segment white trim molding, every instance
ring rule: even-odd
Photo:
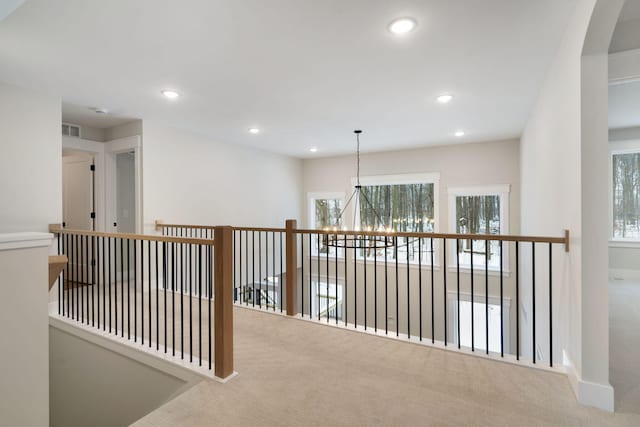
[[[563,350],[563,361],[569,380],[577,399],[581,404],[595,407],[606,411],[613,412],[615,408],[614,397],[614,389],[609,383],[605,384],[595,383],[582,379],[576,370],[574,365],[571,359],[565,350]]]
[[[625,51],[609,54],[609,65],[608,69],[609,73],[609,83],[610,85],[627,83],[635,81],[640,81],[640,49],[633,49]]]
[[[23,232],[21,233],[14,233],[0,234],[0,251],[7,250],[41,247],[50,247],[54,237],[52,233],[30,232]]]

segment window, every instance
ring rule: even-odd
[[[309,209],[308,216],[310,229],[327,229],[342,228],[342,220],[339,216],[343,208],[344,193],[308,193]],[[311,246],[311,251],[312,255],[325,254],[334,255],[335,248],[327,247],[325,238],[318,241],[318,235],[313,235],[313,240]],[[342,251],[339,251],[339,257]]]
[[[611,155],[612,167],[612,205],[611,209],[612,221],[612,232],[611,237],[616,240],[640,241],[640,148],[636,149],[613,151]]]
[[[449,188],[450,220],[452,232],[459,234],[492,234],[496,235],[508,233],[508,225],[509,185],[500,186],[469,188]],[[500,266],[500,241],[490,241],[465,239],[451,244],[453,256],[451,260],[451,265],[455,266],[458,259],[460,264],[467,268],[471,266],[484,268],[486,263],[489,269],[498,270]],[[507,266],[507,248],[503,245],[503,266]]]
[[[403,232],[422,232],[427,233],[436,231],[437,224],[438,174],[417,174],[415,175],[402,175],[367,177],[361,178],[361,190],[359,204],[359,210],[356,214],[356,222],[362,230],[371,230],[390,229]],[[416,263],[421,262],[426,265],[430,265],[431,255],[431,239],[399,238],[394,248],[379,248],[375,253],[370,249],[364,248],[358,252],[359,257],[376,258],[380,257],[384,258],[386,253],[387,259],[397,259]],[[434,241],[434,252],[437,245]]]

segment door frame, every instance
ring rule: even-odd
[[[116,197],[117,188],[116,157],[117,154],[134,151],[135,159],[135,234],[142,234],[142,203],[141,198],[142,194],[141,171],[142,162],[141,155],[141,138],[138,134],[134,136],[126,137],[113,140],[104,143],[105,175],[105,197],[106,207],[105,211],[108,219],[105,224],[106,231],[111,232],[117,232],[117,226],[112,226],[117,220],[117,204]]]

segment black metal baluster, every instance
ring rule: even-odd
[[[71,278],[70,279],[72,269],[70,263],[72,259],[71,256],[69,243],[70,239],[68,234],[64,234],[65,253],[68,258],[68,263],[65,269],[66,272],[64,276],[63,285],[63,289],[66,294],[66,307],[67,317],[70,317],[71,313],[70,308],[70,295],[71,291],[69,288],[69,283],[72,283]]]
[[[112,333],[112,292],[111,285],[112,281],[111,268],[111,256],[112,252],[111,245],[112,238],[109,237],[107,242],[108,248],[108,252],[107,256],[108,258],[107,262],[108,264],[107,268],[108,274],[108,279],[109,301],[108,307],[109,311],[109,333]],[[115,270],[113,277],[115,281]],[[114,256],[114,266],[115,264],[115,254]],[[115,284],[114,282],[114,288]]]
[[[368,249],[366,246],[366,238],[364,235],[360,245],[363,253],[363,266],[364,288],[364,330],[367,331],[367,308],[368,304],[367,295],[367,253]]]
[[[102,267],[102,277],[103,305],[103,331],[106,331],[106,282],[107,278],[106,274],[105,257],[105,242],[106,238],[102,236],[102,249],[101,253],[102,255],[101,259]]]
[[[145,346],[144,345],[144,323],[145,325],[144,318],[144,242],[140,239],[140,257],[141,255],[140,263],[141,269],[140,271],[141,275],[140,279],[141,287],[141,303],[140,307],[141,321],[141,345]],[[134,245],[135,245],[137,241],[134,241]]]
[[[213,271],[212,270],[212,246],[209,245],[207,248],[208,280],[208,287],[209,291],[208,298],[208,348],[209,361],[208,359],[209,366],[209,370],[213,369],[212,368],[212,337],[211,326],[212,322],[211,313],[212,287],[213,283],[212,278]]]
[[[378,321],[377,308],[377,239],[375,238],[373,239],[374,251],[374,307],[374,331],[377,332],[377,325]],[[337,281],[337,276],[336,279]]]
[[[447,255],[446,238],[443,238],[443,268],[442,266],[443,274],[443,284],[444,316],[444,342],[445,348],[447,345],[447,270],[447,264],[446,257]]]
[[[344,235],[345,240],[344,247],[344,312],[345,310],[344,320],[345,328],[348,323],[348,270],[347,259],[348,255],[347,242],[347,237],[348,236]],[[354,267],[355,265],[355,259],[354,261]]]
[[[122,237],[120,240],[120,273],[121,279],[120,283],[121,297],[121,302],[120,306],[121,310],[121,337],[124,337],[124,240]],[[117,311],[117,304],[116,306],[116,313]],[[117,326],[116,329],[117,331]]]
[[[131,257],[130,246],[130,239],[127,239],[127,335],[130,340],[130,302],[131,298],[130,293],[130,264]]]
[[[504,357],[504,324],[503,320],[504,316],[503,317],[504,312],[503,303],[503,242],[504,241],[500,240],[500,316],[501,344],[501,357]]]
[[[318,313],[317,314],[317,320],[320,321],[321,310],[320,309],[321,305],[320,304],[320,269],[321,271],[320,262],[320,234],[316,233],[317,249],[316,257],[317,263],[317,276],[316,289]]]
[[[273,231],[272,234],[272,281],[273,291],[272,293],[274,297],[273,298],[273,310],[275,313],[276,309],[277,299],[275,296],[276,290],[275,278],[277,277],[276,270],[276,248],[275,235],[275,231]]]
[[[148,325],[149,337],[148,341],[149,345],[149,348],[151,348],[152,342],[152,306],[151,275],[151,258],[152,254],[151,249],[151,240],[148,240],[147,243],[148,258],[147,256],[148,264],[148,309],[149,313],[148,318]]]
[[[457,287],[457,327],[458,349],[462,348],[461,347],[461,340],[460,329],[461,331],[460,320],[461,316],[460,315],[460,264],[459,257],[460,253],[459,244],[459,239],[456,239],[456,265]]]
[[[358,285],[357,278],[357,247],[360,241],[358,237],[359,236],[355,236],[354,253],[354,263],[353,261],[354,269],[354,327],[357,328],[357,289]]]
[[[255,307],[255,301],[256,297],[255,288],[255,230],[253,230],[252,233],[252,306]]]
[[[474,242],[472,238],[470,241],[471,260],[470,264],[471,264],[470,276],[471,276],[470,280],[471,284],[471,344],[472,352],[475,351],[475,343],[474,336],[475,338],[474,311],[474,269],[473,250],[473,246]],[[460,342],[460,335],[459,337],[458,337]]]
[[[92,282],[91,291],[91,307],[92,327],[95,327],[95,288],[97,285],[96,267],[97,265],[96,248],[95,243],[95,236],[91,236],[91,245],[92,249],[91,260]],[[98,309],[99,307],[99,300],[98,302]],[[99,297],[99,291],[98,293],[98,299]],[[99,327],[99,321],[98,323],[98,329]]]
[[[515,249],[516,261],[515,259],[516,267],[515,283],[516,293],[516,359],[519,360],[520,352],[520,344],[519,340],[520,336],[520,318],[519,313],[520,309],[519,302],[519,241],[515,241]]]
[[[552,319],[552,243],[549,243],[549,366],[553,368],[553,342]]]
[[[305,300],[304,301],[305,278],[305,271],[304,267],[305,263],[304,259],[304,235],[300,235],[301,249],[301,314],[304,319],[304,306]],[[282,275],[280,277],[280,282],[282,282]],[[311,312],[311,305],[309,308],[309,312]],[[280,272],[282,273],[282,268]]]
[[[489,354],[489,335],[488,314],[489,310],[488,295],[489,294],[488,287],[489,283],[488,276],[489,252],[489,241],[485,239],[485,338],[486,354]],[[501,246],[503,241],[500,241]],[[502,276],[501,279],[502,282]]]
[[[199,308],[198,313],[199,317],[198,321],[199,343],[199,366],[202,366],[202,264],[202,251],[203,247],[200,243],[197,247],[198,247],[198,300]]]
[[[245,303],[248,307],[248,302],[246,296],[246,292],[248,289],[249,274],[247,273],[249,272],[248,267],[248,230],[245,230],[245,273],[247,284],[244,288],[243,293]]]
[[[171,288],[172,310],[171,314],[172,320],[172,356],[176,357],[175,356],[175,352],[176,348],[175,343],[175,318],[176,320],[175,311],[175,292],[177,283],[176,268],[176,263],[175,242],[171,242]]]
[[[329,309],[329,257],[328,234],[326,234],[326,243],[327,241],[326,250],[326,288],[327,298],[326,296],[327,304],[327,314],[326,318],[328,324],[329,322],[329,316],[330,318]]]
[[[532,244],[532,343],[533,341],[532,350],[532,358],[534,365],[536,362],[536,347],[535,326],[536,328],[535,321],[535,242],[531,242]]]
[[[181,360],[185,359],[184,358],[184,305],[183,301],[184,297],[184,270],[185,262],[186,258],[184,252],[184,244],[180,242],[179,246],[180,260],[180,308],[180,331],[181,353]],[[192,269],[190,263],[186,270]]]
[[[168,346],[167,343],[167,283],[168,279],[167,268],[167,242],[163,241],[163,284],[164,306],[164,343],[165,345],[164,352],[166,355]]]
[[[63,279],[61,280],[59,275],[58,279],[58,315],[62,315],[61,314],[63,310],[62,305],[62,291]],[[62,234],[58,234],[57,239],[57,248],[58,252],[57,252],[60,256],[62,253],[62,240],[63,236]]]
[[[192,312],[192,302],[193,280],[193,272],[192,268],[189,268],[189,281],[188,279],[189,287],[189,348],[190,362],[192,362],[193,350],[192,345],[193,347],[193,328],[192,321],[193,317]],[[189,266],[193,265],[192,264],[192,256],[193,248],[191,244],[189,244],[189,255],[188,253],[189,261]]]
[[[431,268],[431,332],[432,344],[436,343],[435,342],[435,325],[434,302],[434,255],[433,242],[433,238],[430,238],[430,258],[431,264],[430,262]]]
[[[233,261],[232,259],[233,267],[233,283],[234,285],[233,300],[235,304],[237,301],[237,281],[238,277],[236,269],[236,251],[237,247],[236,240],[236,234],[237,234],[235,229],[234,228],[232,232],[233,234]]]
[[[279,232],[280,242],[280,273],[279,278],[280,296],[279,294],[280,300],[280,312],[283,313],[283,285],[282,281],[283,265],[283,243],[282,232]],[[302,275],[302,287],[304,287],[304,275]],[[301,257],[301,261],[305,258]],[[301,243],[302,241],[302,234],[301,237]]]
[[[410,329],[410,267],[409,262],[410,250],[410,246],[409,237],[405,237],[405,241],[407,250],[406,249],[407,284],[407,337],[409,340],[411,336]]]
[[[238,230],[239,250],[238,256],[239,260],[238,264],[239,270],[238,275],[239,279],[238,288],[238,299],[240,304],[242,304],[242,291],[243,287],[242,282],[243,284],[242,277],[242,255],[243,251],[242,246],[242,230]]]
[[[399,322],[400,324],[399,315],[399,279],[398,256],[398,245],[399,239],[396,243],[394,252],[395,256],[395,296],[395,314],[396,332],[396,336],[399,337]]]
[[[137,247],[136,240],[133,240],[133,256],[134,268],[133,272],[134,278],[134,290],[133,294],[134,298],[133,310],[134,314],[134,342],[137,342]],[[131,258],[129,256],[129,261]]]
[[[159,337],[160,332],[159,327],[159,291],[160,285],[159,266],[160,262],[158,249],[159,249],[158,241],[156,240],[154,245],[155,247],[155,266],[156,288],[156,351],[159,351],[160,340]]]
[[[420,236],[418,239],[418,246],[419,270],[418,268],[419,276],[419,340],[422,341],[422,239]]]
[[[385,283],[385,335],[389,334],[388,333],[388,236],[385,235],[384,258]]]
[[[85,324],[85,296],[86,276],[87,264],[85,250],[85,236],[80,236],[80,252],[81,270],[81,274],[80,279],[82,283],[80,290],[80,308],[81,322]]]
[[[262,232],[258,230],[258,268],[259,272],[258,279],[259,279],[258,288],[259,295],[258,300],[259,308],[262,309],[262,295],[263,297],[262,286],[263,279],[262,272]]]
[[[337,243],[338,241],[338,237],[337,233],[335,237],[336,239],[336,245],[334,253],[335,259],[335,291],[336,301],[335,318],[336,326],[338,323],[338,312],[341,308],[338,304],[339,299],[338,290],[338,245]]]

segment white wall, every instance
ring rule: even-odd
[[[163,370],[167,362],[146,363],[128,356],[132,355],[147,360],[137,349],[124,349],[120,343],[108,343],[109,347],[102,345],[108,339],[56,321],[56,326],[49,326],[50,394],[50,426],[123,426],[131,424],[199,382],[203,379],[196,374],[187,372],[185,368],[175,367],[169,373]]]
[[[121,125],[109,128],[104,128],[104,141],[109,141],[137,135],[142,136],[142,120],[133,120],[133,121],[125,123]]]
[[[0,199],[2,203],[0,210],[0,232],[29,231],[47,231],[49,223],[61,223],[62,209],[61,110],[59,99],[35,93],[28,90],[0,83]]]
[[[503,184],[511,184],[510,203],[510,232],[517,234],[520,230],[520,209],[519,142],[515,140],[454,145],[418,149],[361,154],[361,176],[436,172],[440,173],[439,214],[440,224],[439,232],[456,231],[448,225],[448,197],[447,188]],[[304,189],[305,197],[308,192],[343,192],[348,199],[354,189],[350,178],[355,177],[356,160],[354,155],[316,159],[308,159],[304,161]],[[305,221],[307,213],[305,208]]]
[[[554,234],[567,227],[571,232],[571,252],[554,260],[555,303],[554,316],[561,327],[554,347],[558,357],[563,349],[571,360],[570,375],[575,392],[581,402],[613,410],[613,393],[608,380],[607,234],[607,189],[606,168],[607,48],[615,20],[611,8],[619,10],[622,3],[591,0],[579,0],[574,14],[527,123],[521,139],[521,169],[522,199],[522,233],[527,234]],[[605,23],[611,25],[610,32],[599,26],[603,14]],[[524,271],[523,282],[532,273]]]
[[[0,424],[8,426],[48,426],[49,411],[48,315],[48,265],[47,261],[48,249],[53,236],[45,233],[14,233],[12,234],[0,234],[0,286],[3,296],[0,300],[0,324],[3,325],[2,338],[3,345],[0,354],[0,413],[2,418]]]
[[[144,139],[143,146],[143,205],[145,232],[153,232],[154,220],[161,219],[167,223],[250,226],[267,226],[284,227],[285,218],[299,219],[302,205],[302,161],[287,157],[244,147],[221,143],[209,137],[175,129],[158,123],[145,120],[143,124]]]

